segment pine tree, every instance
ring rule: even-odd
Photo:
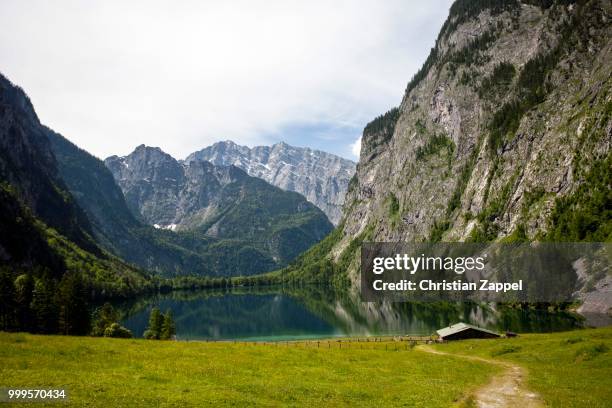
[[[32,301],[30,307],[33,315],[34,323],[34,331],[41,333],[54,333],[57,329],[57,309],[53,300],[54,282],[46,274],[44,277],[35,281],[32,296]]]
[[[155,307],[151,310],[148,327],[145,331],[143,336],[147,339],[160,339],[162,325],[164,320],[159,308]]]
[[[2,295],[0,298],[0,330],[4,330],[6,331],[14,329],[16,324],[16,318],[15,289],[12,278],[12,275],[10,271],[6,269],[0,269],[0,294]]]
[[[168,340],[173,338],[176,333],[176,328],[175,324],[171,310],[167,310],[163,317],[163,322],[161,328],[160,339],[164,340]]]
[[[90,332],[90,318],[88,310],[88,305],[85,287],[79,275],[75,273],[68,273],[63,276],[58,288],[55,299],[59,309],[59,331],[64,334],[79,335],[84,335]]]
[[[15,298],[17,321],[20,330],[29,331],[33,330],[35,324],[30,306],[32,301],[34,286],[34,281],[30,274],[22,274],[17,277],[14,283],[15,287]]]

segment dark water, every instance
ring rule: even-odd
[[[140,299],[130,304],[118,305],[124,317],[122,324],[133,332],[136,337],[140,337],[146,328],[151,307],[157,306],[163,311],[172,310],[176,323],[178,340],[200,340],[204,339],[277,340],[331,337],[336,336],[399,335],[430,335],[438,329],[461,321],[499,331],[530,332],[547,332],[569,330],[583,326],[581,319],[571,313],[512,309],[489,305],[413,303],[380,304],[372,303],[363,303],[346,295],[339,295],[327,290],[313,287],[304,289],[279,290],[236,290],[229,292],[200,291],[196,292],[180,292]]]

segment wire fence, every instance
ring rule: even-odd
[[[296,348],[307,349],[325,349],[329,350],[333,349],[370,350],[378,350],[393,351],[410,350],[419,344],[424,344],[443,343],[444,341],[432,336],[399,336],[395,337],[371,337],[340,339],[304,340],[278,341],[244,341],[236,340],[232,341],[222,340],[206,340],[207,342],[216,343],[226,343],[256,347]]]

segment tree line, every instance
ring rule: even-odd
[[[116,337],[132,337],[118,323],[119,317],[109,304],[96,308],[95,304],[105,298],[97,296],[90,283],[83,278],[83,274],[69,271],[58,277],[49,270],[42,267],[34,267],[24,271],[0,264],[0,331],[21,331],[42,334],[86,335]],[[269,286],[300,283],[302,279],[293,275],[285,276],[280,273],[268,273],[263,275],[228,277],[178,277],[169,279],[152,277],[152,289],[149,293],[165,293],[177,290],[227,289],[233,288]]]
[[[0,267],[0,331],[22,331],[41,334],[87,335],[102,337],[131,338],[133,333],[119,324],[120,315],[108,302],[92,310],[90,293],[81,276],[71,272],[64,274],[60,280],[55,279],[45,270],[39,271],[35,268],[35,273],[21,273],[15,278],[13,271],[7,267]],[[148,330],[143,334],[145,338],[160,339],[170,339],[176,334],[176,327],[170,310],[163,314],[155,307],[152,311]]]
[[[28,273],[19,274],[16,278],[9,268],[0,267],[0,292],[2,296],[0,302],[0,330],[9,331],[24,331],[38,333],[55,333],[75,335],[81,335],[88,334],[91,326],[91,317],[89,311],[89,295],[80,275],[73,273],[67,273],[59,280],[55,279],[45,270],[38,277]]]

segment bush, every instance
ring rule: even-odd
[[[119,338],[132,338],[133,336],[131,331],[126,328],[115,322],[108,327],[104,330],[104,337]]]
[[[119,320],[119,315],[115,310],[110,303],[106,302],[103,306],[97,309],[96,310],[93,315],[93,325],[91,333],[92,336],[100,337],[105,335],[106,329]]]
[[[415,157],[417,161],[424,160],[426,157],[437,154],[442,150],[446,150],[448,155],[451,157],[455,149],[454,142],[450,138],[443,134],[438,135],[434,134],[424,145],[417,148],[415,152]]]
[[[148,340],[154,340],[158,339],[157,334],[151,330],[149,329],[148,329],[143,333],[143,337]]]
[[[398,200],[396,196],[392,193],[391,192],[387,198],[387,207],[389,218],[393,218],[399,215],[400,205]]]

